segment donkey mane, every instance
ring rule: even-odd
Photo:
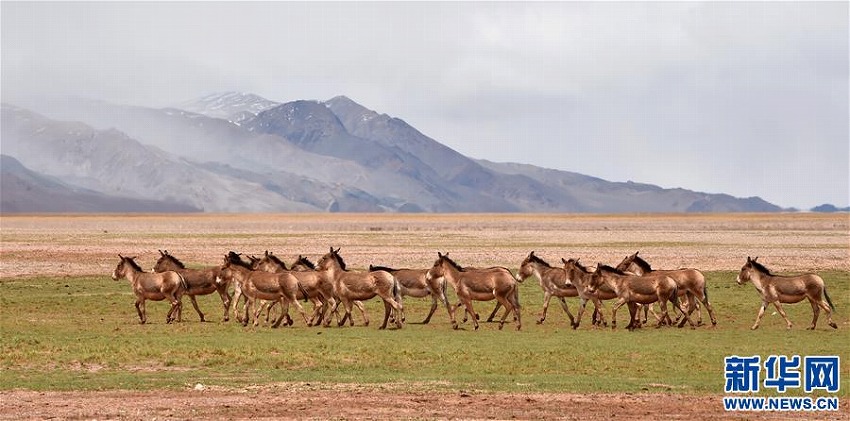
[[[440,258],[447,262],[451,265],[458,271],[466,271],[461,266],[454,261],[447,255],[441,255],[441,257]]]
[[[760,263],[755,261],[756,260],[750,260],[751,265],[757,270],[761,272],[766,275],[773,276],[775,276],[764,266]]]
[[[397,269],[389,268],[391,267],[370,265],[369,271],[386,271],[391,273],[397,271]]]
[[[548,268],[549,268],[553,267],[541,258],[534,254],[530,254],[530,262],[538,263]]]
[[[634,254],[632,261],[635,264],[639,267],[645,272],[651,272],[652,270],[651,265],[646,261],[639,256],[635,255]]]
[[[178,259],[172,255],[166,253],[164,254],[163,254],[161,258],[166,258],[170,260],[174,265],[181,269],[185,269],[186,268],[184,264]]]
[[[590,273],[590,271],[582,264],[576,259],[572,259],[572,258],[568,260],[568,262],[572,262],[577,268],[586,273]]]
[[[231,264],[243,267],[249,270],[253,270],[252,269],[251,265],[247,263],[242,260],[239,254],[232,251],[230,251],[226,257]]]
[[[274,263],[285,270],[287,269],[287,265],[276,256],[273,254],[269,253],[267,254],[266,255],[266,259],[267,258]]]
[[[138,272],[144,272],[144,271],[134,260],[134,258],[130,257],[122,257],[123,261],[130,265],[133,269],[134,270]]]
[[[343,271],[347,271],[345,262],[344,261],[341,255],[340,255],[335,251],[331,253],[333,258],[335,258],[338,263],[340,267]]]
[[[316,268],[314,263],[310,261],[307,257],[301,256],[298,257],[300,258],[294,262],[293,266],[299,264],[299,263],[304,265],[310,269],[314,270]]]
[[[601,264],[597,266],[597,271],[607,271],[615,274],[622,275],[627,275],[626,273],[615,268],[607,265],[605,265]]]

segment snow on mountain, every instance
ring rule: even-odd
[[[211,117],[224,119],[238,124],[248,118],[255,116],[261,112],[281,104],[253,94],[237,92],[232,92],[213,93],[198,99],[185,102],[176,106],[177,108]]]

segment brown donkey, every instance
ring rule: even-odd
[[[202,323],[206,318],[198,306],[195,295],[207,295],[217,291],[223,303],[224,312],[223,321],[229,321],[228,311],[230,306],[231,296],[228,292],[228,284],[215,282],[218,278],[219,267],[215,266],[198,269],[189,269],[179,260],[175,257],[169,254],[167,250],[158,250],[161,255],[154,267],[154,272],[174,271],[180,273],[185,280],[188,286],[184,294],[188,295],[194,308],[198,314]]]
[[[383,322],[379,329],[385,329],[392,311],[399,315],[403,314],[403,305],[399,287],[393,275],[385,271],[363,272],[348,271],[344,261],[339,254],[339,249],[335,250],[331,247],[329,252],[319,260],[317,270],[326,273],[329,279],[333,280],[334,292],[344,306],[345,314],[339,322],[339,326],[343,326],[347,318],[352,326],[351,310],[355,301],[361,301],[371,299],[377,296],[381,298],[384,304],[385,312]],[[400,316],[395,318],[396,328],[402,328],[402,321]],[[330,318],[325,320],[325,325],[330,324]]]
[[[300,287],[298,280],[288,273],[272,273],[253,270],[243,262],[234,260],[231,256],[225,255],[219,276],[225,282],[234,282],[235,294],[234,303],[238,302],[238,296],[243,294],[246,298],[245,309],[245,317],[241,320],[244,326],[249,322],[249,309],[255,306],[255,300],[263,300],[274,301],[280,304],[282,310],[280,315],[272,325],[273,328],[279,327],[282,321],[288,317],[289,304],[294,304],[306,323],[309,323],[305,312],[296,297]],[[256,306],[254,313],[254,326],[259,326],[259,317],[262,307]]]
[[[715,327],[717,323],[713,308],[708,300],[706,284],[704,275],[698,269],[686,268],[671,270],[653,270],[649,264],[638,255],[639,251],[626,257],[616,268],[621,271],[633,273],[637,275],[662,274],[667,275],[677,282],[679,297],[686,296],[688,303],[688,310],[687,314],[690,315],[697,307],[698,302],[702,303],[708,311],[712,323]],[[698,311],[698,325],[702,325],[702,316],[701,311]]]
[[[143,271],[134,260],[136,257],[124,257],[119,254],[120,261],[112,275],[112,279],[117,280],[123,277],[130,281],[136,298],[135,304],[141,324],[145,324],[147,320],[145,302],[147,300],[157,301],[168,300],[172,306],[166,316],[166,323],[170,323],[174,320],[181,321],[182,296],[188,287],[184,279],[178,272],[168,271],[160,273],[152,273]]]
[[[322,274],[316,271],[314,265],[304,257],[299,255],[298,261],[288,270],[286,264],[269,251],[265,251],[265,255],[261,259],[252,258],[252,269],[273,273],[289,273],[298,280],[303,289],[298,292],[297,298],[312,301],[314,309],[308,325],[313,326],[319,325],[325,316],[329,307],[333,307],[335,303],[333,296],[333,284]]]
[[[485,269],[469,269],[465,270],[447,256],[438,252],[438,258],[427,274],[428,279],[432,279],[444,277],[453,287],[459,300],[458,306],[464,305],[467,313],[473,321],[475,330],[479,328],[477,317],[472,305],[472,301],[487,301],[495,299],[506,309],[499,324],[499,329],[503,328],[506,318],[512,311],[515,315],[517,323],[516,329],[521,330],[521,307],[519,301],[517,281],[508,269],[500,267]],[[452,324],[454,329],[458,328],[455,315],[456,310],[451,313]]]
[[[550,300],[553,296],[557,297],[563,309],[566,313],[573,327],[575,324],[575,320],[567,305],[565,297],[578,297],[579,294],[575,286],[571,285],[567,277],[567,274],[564,268],[553,267],[537,256],[532,251],[521,263],[518,275],[519,279],[524,280],[532,276],[536,276],[544,293],[544,300],[542,312],[536,324],[541,324],[545,321]]]
[[[428,324],[436,310],[438,306],[438,302],[442,302],[446,306],[447,312],[451,317],[451,311],[446,294],[446,284],[444,280],[440,279],[427,279],[427,275],[428,269],[397,269],[381,266],[370,265],[369,272],[381,270],[391,273],[395,277],[399,284],[401,295],[419,298],[430,297],[432,301],[429,313],[421,324]],[[402,321],[405,321],[405,315],[402,313]]]
[[[793,326],[779,303],[797,303],[807,298],[812,306],[813,318],[809,330],[815,329],[821,308],[826,311],[829,325],[835,329],[839,328],[832,318],[834,307],[829,296],[826,291],[825,283],[821,277],[812,273],[794,276],[780,276],[774,275],[765,267],[756,261],[758,257],[751,259],[749,257],[739,273],[736,280],[740,286],[745,282],[752,282],[762,299],[762,303],[755,322],[751,329],[757,329],[766,309],[769,303],[773,303],[776,309],[786,322],[788,330]]]
[[[686,312],[681,306],[678,300],[678,288],[676,282],[669,276],[660,274],[656,275],[645,275],[641,276],[631,275],[600,263],[591,277],[590,285],[588,287],[588,292],[593,293],[602,285],[607,283],[617,295],[618,299],[612,309],[612,328],[616,328],[616,312],[623,304],[629,304],[631,319],[627,328],[631,329],[639,327],[636,315],[636,304],[651,304],[658,301],[662,311],[662,320],[669,318],[667,307],[667,302],[672,301],[675,307],[681,311],[684,316],[678,327],[683,326],[686,320],[694,328],[694,323],[688,318]],[[659,323],[656,327],[663,325]]]
[[[607,326],[604,315],[602,300],[610,300],[618,297],[609,284],[602,284],[592,292],[589,291],[589,287],[593,273],[576,259],[570,259],[568,260],[561,258],[568,281],[576,288],[580,299],[580,305],[576,320],[572,326],[573,330],[579,327],[587,302],[590,301],[594,304],[594,310],[592,324]]]

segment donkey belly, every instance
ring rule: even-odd
[[[550,290],[553,295],[557,297],[577,297],[579,293],[577,289],[574,287],[561,288],[553,285],[553,288]]]
[[[778,293],[777,296],[779,302],[792,304],[793,303],[797,303],[808,297],[804,294],[794,295]]]
[[[643,304],[650,304],[658,301],[658,296],[654,294],[631,293],[628,297],[628,301]]]
[[[488,292],[468,291],[468,295],[470,299],[478,301],[487,301],[495,299],[495,296],[492,291]]]

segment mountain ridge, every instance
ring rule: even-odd
[[[182,198],[185,203],[209,211],[281,211],[408,212],[715,212],[778,211],[782,209],[759,198],[736,198],[728,195],[703,193],[682,189],[665,189],[650,184],[612,182],[591,176],[523,164],[497,163],[469,158],[420,132],[402,119],[368,109],[344,95],[325,101],[296,100],[280,104],[253,94],[227,93],[201,97],[197,103],[162,109],[112,104],[101,101],[76,101],[46,111],[39,124],[24,124],[14,119],[23,109],[3,104],[4,149],[37,172],[60,177],[105,194],[115,194],[117,187],[105,157],[117,156],[140,173],[134,177],[122,174],[126,189],[148,198],[156,191],[161,197]],[[101,159],[96,163],[79,158],[80,148]],[[49,153],[40,155],[26,147],[34,143]],[[177,173],[179,183],[165,181]],[[215,205],[202,206],[203,196]],[[118,144],[132,151],[117,151]],[[47,140],[43,132],[53,133]]]

